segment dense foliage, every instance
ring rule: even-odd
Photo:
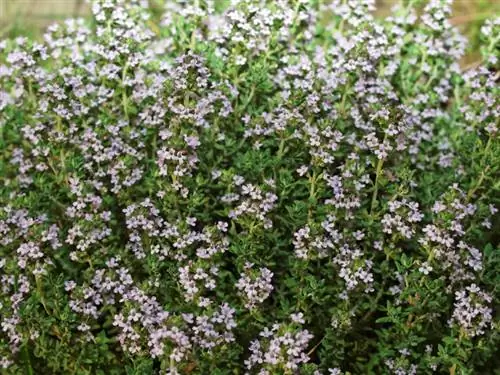
[[[39,42],[21,38],[0,42],[0,276],[0,364],[4,374],[460,374],[493,374],[499,366],[500,255],[498,249],[500,191],[499,86],[500,20],[486,22],[482,30],[482,65],[462,69],[459,64],[467,42],[448,22],[450,11],[448,1],[404,1],[383,21],[372,18],[373,0],[308,0],[166,1],[164,8],[138,0],[92,0],[93,20],[70,20],[50,27]]]

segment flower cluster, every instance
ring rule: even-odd
[[[304,323],[301,313],[291,315],[292,324],[290,326],[276,323],[272,325],[271,329],[266,328],[258,334],[261,339],[252,341],[249,348],[251,353],[249,358],[245,363],[247,370],[253,370],[255,373],[260,366],[261,370],[258,373],[262,375],[269,375],[277,372],[281,369],[287,371],[296,370],[301,363],[307,362],[309,358],[305,352],[309,342],[314,337],[306,330],[301,330],[293,329],[294,325],[300,325]]]
[[[252,271],[253,264],[247,263],[245,266],[245,274],[241,276],[237,283],[235,284],[236,288],[240,290],[246,301],[245,306],[250,309],[255,307],[258,304],[263,302],[270,295],[273,290],[272,280],[273,274],[268,268],[261,268],[256,272],[256,276],[252,277],[253,269]]]
[[[475,336],[483,334],[492,322],[492,309],[488,306],[492,300],[491,296],[485,293],[475,284],[472,284],[461,291],[457,291],[455,297],[454,309],[452,317],[452,322],[459,325],[468,336]]]

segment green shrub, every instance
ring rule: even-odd
[[[482,65],[462,72],[459,62],[467,43],[447,21],[451,11],[446,1],[405,1],[384,21],[372,18],[373,0],[263,0],[166,2],[164,10],[140,0],[93,0],[93,21],[73,20],[49,27],[41,42],[19,38],[2,42],[0,57],[0,271],[3,291],[0,296],[0,364],[5,374],[451,374],[493,374],[498,367],[500,258],[498,249],[500,180],[498,57],[500,37],[500,20],[487,21],[482,30]]]

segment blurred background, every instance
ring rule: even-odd
[[[89,5],[86,0],[0,0],[0,39],[19,36],[37,37],[42,33],[45,27],[54,22],[60,21],[70,17],[84,17],[90,14]],[[454,0],[454,12],[451,22],[458,27],[471,43],[471,49],[463,61],[464,66],[470,64],[478,59],[477,43],[480,27],[486,18],[500,16],[500,0]],[[385,18],[390,12],[391,7],[399,0],[376,0],[377,4],[376,16]],[[152,0],[152,4],[159,4],[161,0]],[[162,0],[165,1],[179,1],[177,0]]]

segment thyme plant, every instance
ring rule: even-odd
[[[41,40],[15,39],[0,42],[0,59],[0,365],[4,374],[328,374],[498,374],[500,341],[498,312],[500,299],[499,208],[500,200],[499,85],[500,19],[486,21],[482,29],[482,64],[465,69],[458,64],[466,49],[466,39],[449,23],[450,1],[402,1],[385,20],[373,18],[374,0],[249,0],[217,1],[91,0],[93,20],[73,19],[49,27]]]

